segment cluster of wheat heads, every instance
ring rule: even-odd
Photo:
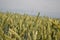
[[[31,16],[27,15],[23,14],[25,15],[11,13],[6,13],[0,12],[0,40],[60,40],[60,20],[54,19],[53,18],[43,17],[39,16],[39,14],[36,16]]]

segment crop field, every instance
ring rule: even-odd
[[[37,16],[32,16],[25,14],[23,15],[15,13],[11,13],[7,12],[7,13],[0,12],[0,40],[60,40],[60,20],[58,19],[46,17],[39,16],[39,12]]]

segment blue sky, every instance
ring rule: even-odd
[[[0,0],[0,11],[14,11],[12,12],[16,11],[15,12],[27,13],[31,15],[36,15],[38,11],[39,12],[41,13],[41,15],[51,16],[52,17],[56,17],[60,18],[60,0]]]

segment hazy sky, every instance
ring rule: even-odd
[[[42,16],[43,15],[46,15],[55,17],[59,17],[60,19],[60,0],[0,0],[0,11],[6,11],[11,10],[9,11],[14,10],[18,12],[24,12],[34,15],[37,13],[35,12],[40,12]]]

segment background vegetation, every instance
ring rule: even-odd
[[[6,12],[8,13],[6,13],[0,12],[0,40],[60,40],[60,20],[58,19],[46,17],[42,17],[38,15],[40,15],[39,12],[37,16],[30,16],[26,14],[23,15],[19,14],[15,13],[17,14],[13,13]]]

